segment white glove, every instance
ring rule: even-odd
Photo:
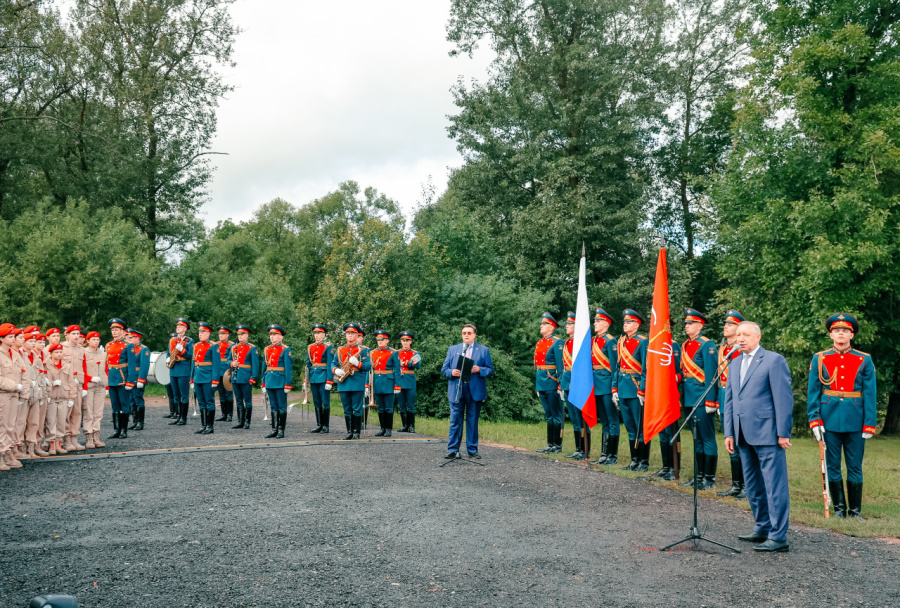
[[[184,351],[185,349],[185,347],[181,344],[180,343],[176,345],[176,351],[180,352],[179,353]]]
[[[334,371],[334,375],[338,377],[339,378],[343,377],[346,373],[340,368],[335,368]]]
[[[72,408],[74,405],[74,401],[72,400],[68,400],[67,405],[68,408]]]
[[[613,393],[612,396],[612,400],[614,404],[618,407],[619,403],[619,397],[618,393]]]
[[[394,391],[393,391],[395,395],[400,394],[401,390],[399,389],[394,389]]]
[[[18,400],[18,405],[20,406],[24,405],[25,402],[20,400],[19,402]]]
[[[142,382],[138,382],[137,384],[136,382],[136,387],[139,389],[144,388],[145,384]]]
[[[53,386],[61,386],[61,380],[56,380],[52,382]]]
[[[18,391],[16,392],[21,392],[23,389],[23,385],[21,384],[17,384],[16,390]]]
[[[350,364],[354,366],[360,365],[359,364],[359,360],[355,356],[351,356],[351,357],[349,360]]]
[[[639,395],[638,397],[641,407],[643,407],[645,402],[645,397]]]
[[[83,389],[82,392],[82,396],[83,398],[87,396],[88,392],[88,391]]]
[[[128,391],[132,390],[134,388],[131,386],[125,385],[125,390]]]
[[[34,381],[31,381],[31,386],[34,387],[36,386],[36,381],[32,380]]]
[[[98,384],[101,382],[101,378],[97,376],[92,376],[90,380],[90,382],[97,384]]]
[[[283,389],[285,393],[289,393],[291,389],[287,388],[285,388]]]
[[[865,440],[869,439],[873,437],[873,435],[874,434],[865,432],[863,433],[862,434],[862,438]]]
[[[167,366],[168,366],[169,362],[170,364],[171,358],[167,356],[165,361]]]
[[[325,387],[325,391],[329,391],[329,393],[332,389],[332,385],[326,383]]]
[[[710,415],[714,415],[719,412],[718,408],[710,406],[706,406],[705,409],[707,414]]]
[[[110,395],[108,388],[105,392],[106,397],[109,397],[109,393]]]
[[[820,426],[812,427],[813,434],[816,441],[820,442],[824,441],[824,427]]]

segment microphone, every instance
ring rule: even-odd
[[[731,349],[727,352],[723,358],[726,360],[737,350],[739,349],[739,346],[737,342],[735,342]]]

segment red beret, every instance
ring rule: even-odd
[[[52,353],[52,352],[56,350],[60,350],[63,348],[61,344],[54,344],[49,347],[48,351]]]
[[[95,338],[100,338],[101,336],[99,332],[95,331],[90,331],[86,336],[87,339]]]
[[[46,332],[46,336],[55,335],[55,334],[59,334],[61,333],[59,329],[57,328],[51,328]]]
[[[66,329],[65,333],[68,334],[76,331],[80,332],[81,330],[80,326],[76,325],[71,325],[66,328]]]

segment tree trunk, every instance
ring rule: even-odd
[[[897,435],[900,431],[900,393],[896,392],[892,392],[889,396],[888,406],[885,419],[884,425],[880,434],[883,435]]]
[[[158,150],[159,136],[155,127],[155,121],[152,112],[148,112],[147,124],[148,132],[148,146],[146,170],[147,188],[147,222],[146,227],[147,237],[151,244],[150,253],[152,259],[157,257],[157,240],[158,236],[157,225],[157,207],[158,185],[156,166],[156,161]]]

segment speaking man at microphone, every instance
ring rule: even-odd
[[[787,538],[790,505],[786,456],[786,450],[791,447],[793,400],[790,371],[783,356],[760,347],[761,331],[756,323],[744,321],[737,326],[736,337],[742,355],[730,362],[722,414],[725,431],[725,446],[730,454],[740,450],[747,495],[755,521],[755,529],[751,534],[740,536],[740,540],[759,543],[753,550],[764,552],[781,552],[790,550]]]

